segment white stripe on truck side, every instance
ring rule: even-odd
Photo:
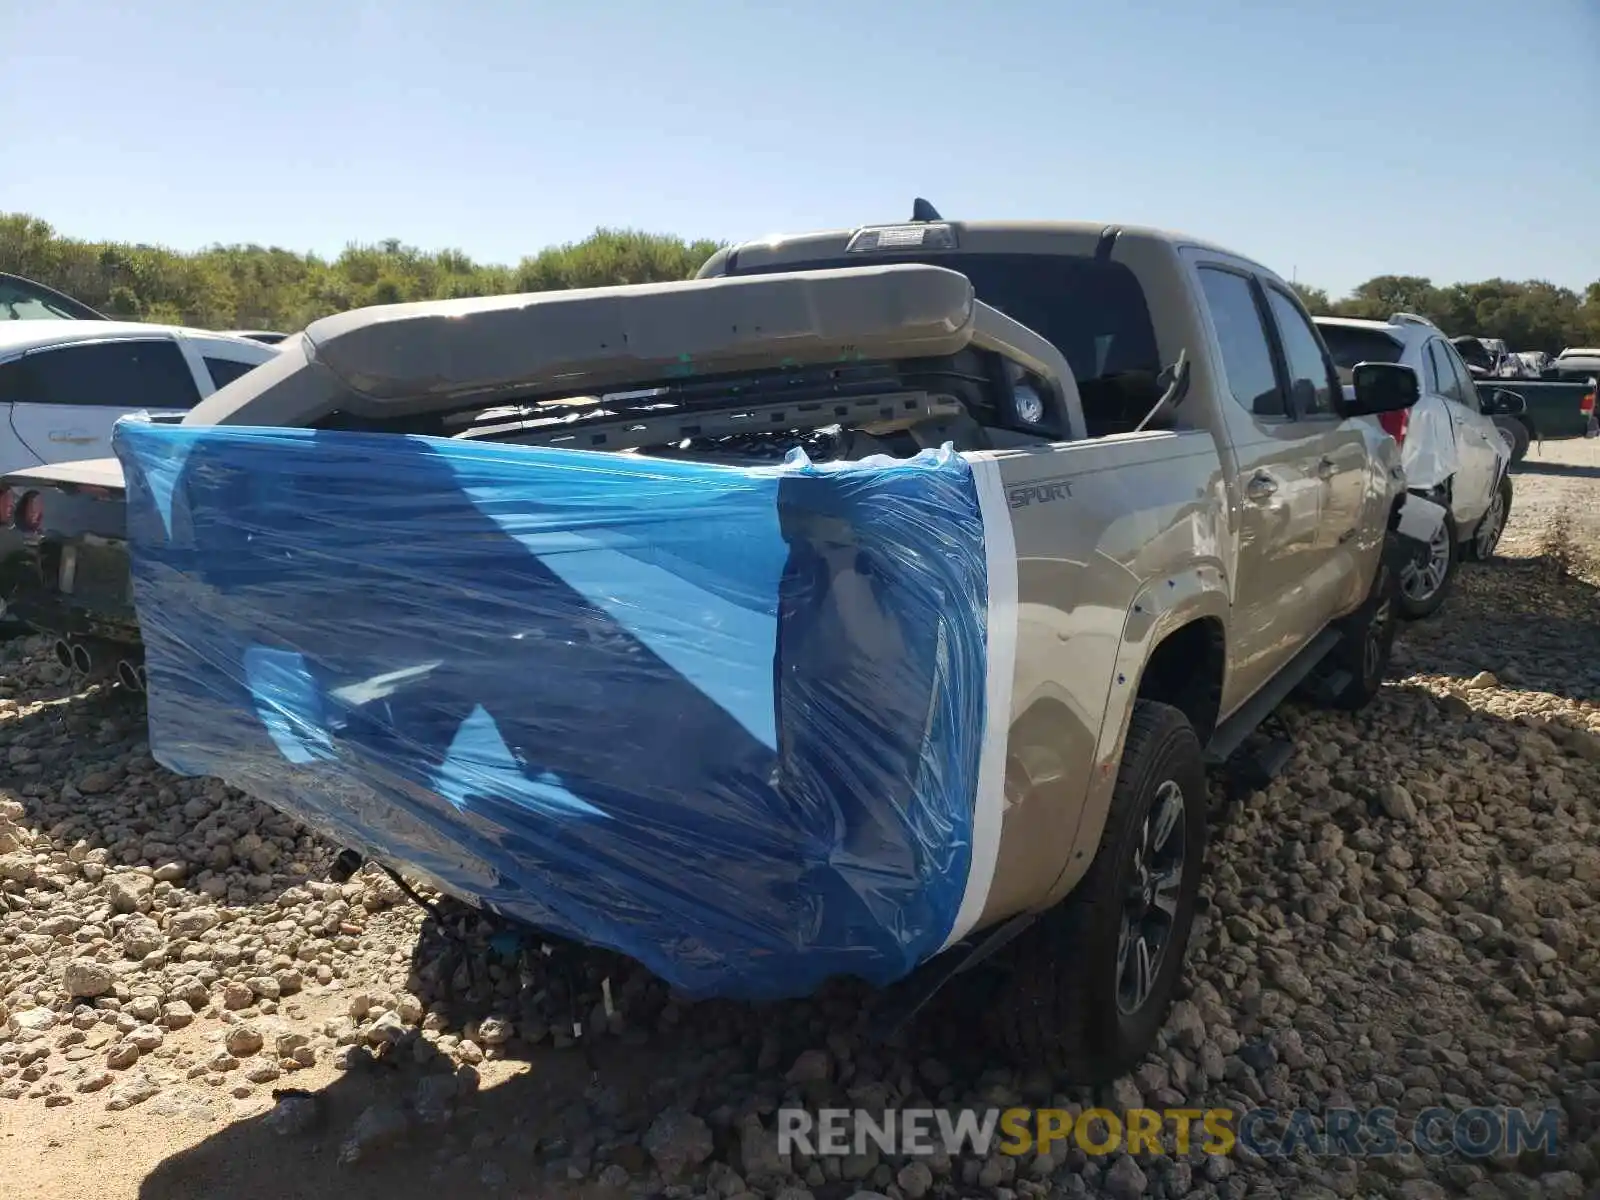
[[[962,455],[973,471],[984,532],[988,591],[986,645],[985,712],[972,824],[972,840],[969,869],[960,907],[941,951],[964,938],[977,923],[985,907],[996,868],[1005,803],[1004,792],[1018,624],[1017,558],[1009,507],[998,462],[980,452]]]

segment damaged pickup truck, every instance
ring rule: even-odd
[[[1365,417],[1415,403],[1414,372],[1362,363],[1348,399],[1310,319],[1280,277],[1246,258],[1177,234],[1081,224],[956,223],[935,219],[756,243],[719,253],[692,282],[368,308],[312,323],[281,355],[170,422],[123,420],[112,463],[80,482],[119,496],[122,475],[153,755],[175,772],[221,777],[349,847],[501,916],[631,955],[689,994],[765,999],[804,994],[836,974],[903,988],[912,1010],[959,971],[981,964],[997,989],[983,1019],[1017,1057],[1097,1081],[1125,1072],[1149,1049],[1174,994],[1205,864],[1207,766],[1225,761],[1288,694],[1353,710],[1379,690],[1394,634],[1395,551],[1405,492],[1396,443]]]

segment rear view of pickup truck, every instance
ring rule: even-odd
[[[279,356],[169,425],[126,421],[117,430],[155,757],[178,772],[220,776],[351,847],[507,917],[627,953],[690,993],[761,997],[802,994],[836,973],[909,988],[914,1005],[959,972],[981,966],[997,991],[985,1019],[1017,1056],[1099,1080],[1125,1072],[1150,1047],[1175,991],[1204,866],[1206,767],[1223,762],[1288,694],[1353,709],[1378,691],[1394,633],[1393,541],[1405,495],[1394,442],[1363,415],[1404,408],[1417,398],[1413,373],[1363,363],[1347,401],[1313,324],[1278,275],[1220,247],[1150,229],[925,221],[769,241],[720,253],[689,283],[367,309],[313,324]]]

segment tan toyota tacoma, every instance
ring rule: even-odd
[[[359,310],[315,323],[275,360],[200,403],[183,425],[301,426],[441,435],[733,462],[772,462],[797,444],[815,460],[915,453],[949,443],[971,464],[984,505],[989,577],[990,709],[1008,712],[985,747],[998,767],[978,780],[968,878],[944,946],[908,982],[914,1008],[958,970],[981,963],[1004,991],[984,1007],[994,1032],[1020,1057],[1096,1081],[1122,1074],[1148,1050],[1171,1002],[1195,908],[1206,843],[1206,767],[1233,759],[1250,732],[1293,690],[1319,703],[1358,709],[1378,691],[1394,638],[1392,548],[1406,515],[1397,447],[1371,416],[1415,403],[1415,374],[1386,364],[1361,364],[1349,399],[1310,319],[1282,278],[1247,258],[1178,234],[1094,224],[949,223],[926,211],[914,222],[767,240],[719,251],[692,282]],[[709,381],[630,410],[618,389],[661,381],[672,349]],[[120,496],[120,466],[81,463],[61,487]],[[771,403],[724,381],[781,363],[784,392]],[[871,378],[870,397],[842,399],[835,364],[850,361]],[[525,406],[486,407],[509,392]],[[102,546],[118,532],[101,520]]]
[[[903,225],[775,238],[722,250],[700,270],[701,279],[907,261],[947,266],[969,277],[978,299],[1041,335],[1066,359],[1062,379],[1075,394],[1068,435],[1045,446],[1004,444],[968,454],[998,472],[1009,504],[1016,565],[1017,624],[1005,788],[991,845],[993,871],[966,911],[969,963],[1002,948],[1003,993],[986,1006],[989,1029],[1023,1061],[1049,1063],[1083,1079],[1108,1080],[1130,1069],[1149,1049],[1170,1005],[1194,913],[1206,840],[1206,766],[1225,763],[1287,694],[1351,710],[1366,705],[1380,686],[1394,636],[1392,559],[1400,533],[1425,537],[1431,512],[1407,512],[1397,445],[1371,416],[1415,403],[1415,382],[1378,364],[1361,364],[1351,401],[1306,310],[1283,279],[1256,261],[1177,233],[1093,224],[942,221],[926,209]],[[1273,746],[1260,767],[1281,767],[1284,746]]]

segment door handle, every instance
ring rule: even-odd
[[[1331,458],[1325,457],[1318,462],[1317,473],[1320,479],[1326,480],[1332,478],[1336,471],[1336,465]]]
[[[1277,490],[1277,483],[1271,476],[1264,473],[1258,473],[1249,480],[1246,489],[1246,494],[1249,499],[1257,501],[1266,500],[1275,494]]]

